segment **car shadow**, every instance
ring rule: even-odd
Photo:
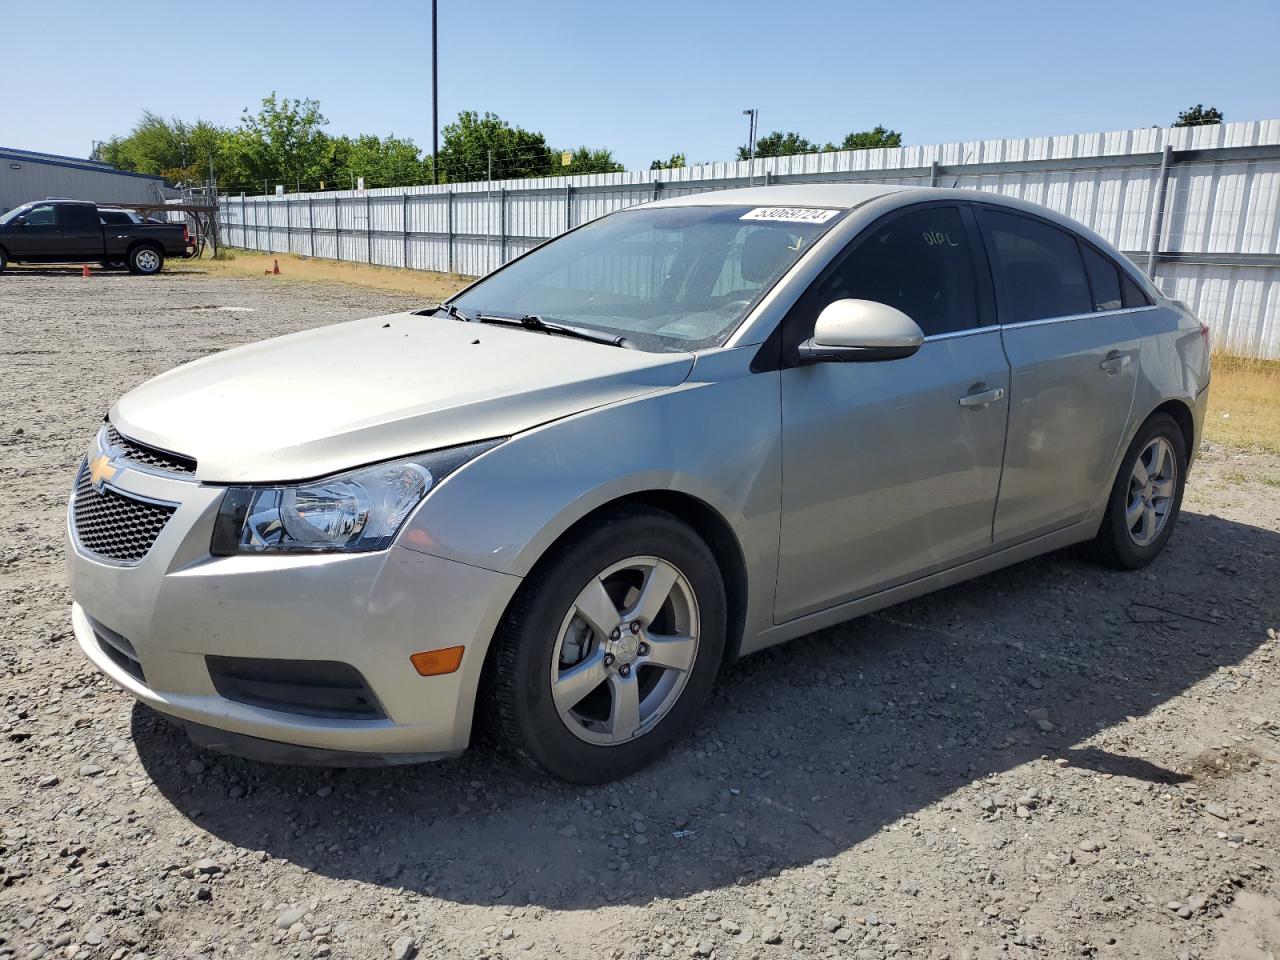
[[[1132,757],[1083,743],[1099,731],[1148,712],[1245,658],[1267,639],[1258,625],[1278,619],[1274,584],[1280,581],[1280,533],[1186,512],[1164,555],[1148,570],[1120,573],[1095,566],[1073,551],[1057,552],[746,658],[722,677],[698,729],[655,766],[620,783],[582,789],[547,781],[486,742],[456,760],[424,767],[338,770],[275,767],[199,752],[177,729],[141,705],[133,711],[133,734],[142,763],[164,796],[201,828],[238,847],[265,852],[323,875],[413,890],[460,903],[529,904],[566,909],[673,898],[766,876],[832,856],[988,775],[1030,763],[1027,782],[1048,782],[1057,762],[1159,785],[1185,781],[1195,756]],[[965,791],[954,802],[977,806],[981,792]]]

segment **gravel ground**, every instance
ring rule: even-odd
[[[1030,958],[1093,956],[1273,960],[1280,952],[1277,639],[1280,622],[1280,458],[1210,448],[1194,472],[1178,533],[1149,570],[1121,575],[1060,552],[749,658],[722,678],[700,728],[655,767],[620,784],[583,790],[542,781],[484,743],[448,764],[377,771],[278,768],[204,754],[85,665],[71,636],[61,556],[65,503],[74,466],[108,404],[130,385],[183,361],[236,343],[410,305],[411,299],[340,286],[179,275],[142,278],[47,272],[0,277],[0,477],[9,492],[0,507],[0,957],[419,957]]]

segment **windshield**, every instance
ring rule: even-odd
[[[687,351],[722,345],[749,310],[821,235],[839,220],[844,211],[830,209],[728,206],[690,206],[623,211],[584,226],[550,242],[466,290],[452,302],[469,315],[538,316],[549,322],[560,322],[622,335],[640,349],[652,351]]]
[[[0,225],[8,224],[12,220],[27,210],[30,205],[23,205],[14,208],[0,215]]]

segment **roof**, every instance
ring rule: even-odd
[[[917,189],[903,186],[859,183],[817,183],[776,185],[718,190],[659,200],[645,206],[724,205],[761,206],[821,206],[848,209],[889,194]]]
[[[76,169],[92,172],[118,176],[142,178],[165,183],[165,178],[161,176],[144,174],[121,170],[102,161],[44,153],[16,148],[0,147],[0,159]]]

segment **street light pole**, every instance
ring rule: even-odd
[[[755,157],[758,111],[756,108],[742,110],[742,114],[749,117],[749,185],[754,185],[754,161]]]
[[[432,106],[433,128],[433,182],[438,185],[440,181],[438,162],[439,136],[438,111],[437,34],[437,0],[432,0],[431,8],[432,26]]]

